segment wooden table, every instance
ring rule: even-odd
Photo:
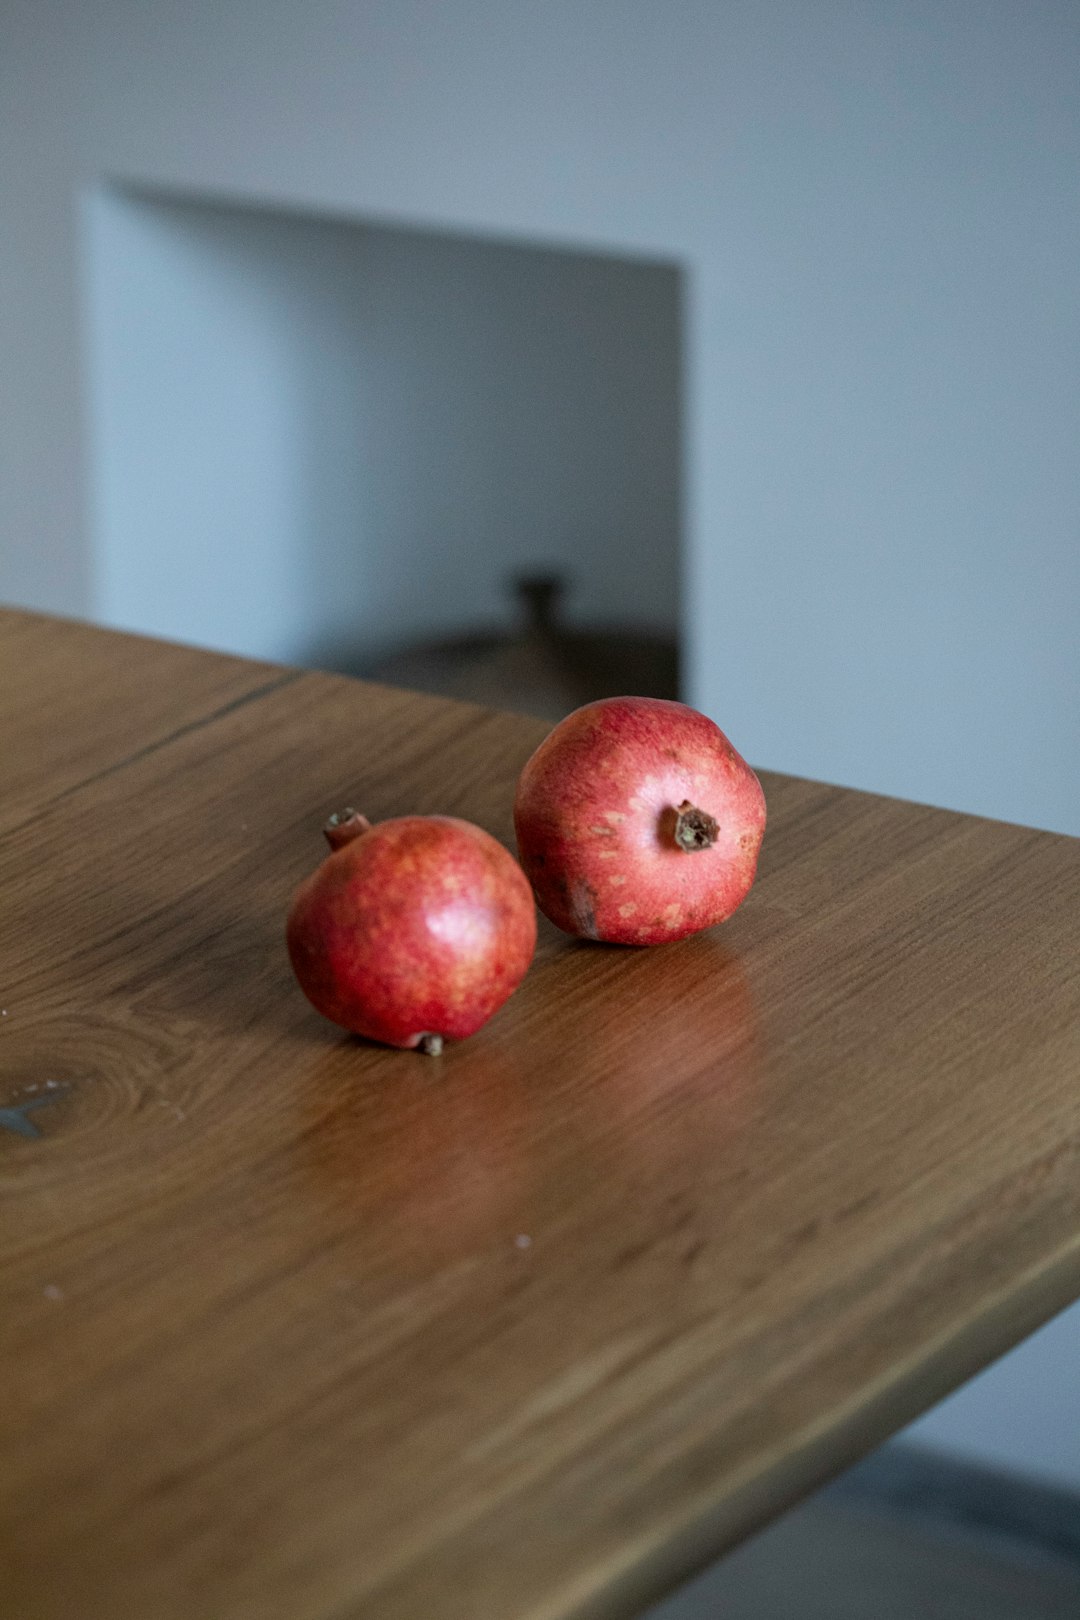
[[[434,1060],[346,1038],[311,1011],[292,982],[281,939],[291,889],[320,856],[323,815],[350,800],[374,819],[408,811],[460,813],[509,841],[514,776],[545,727],[519,718],[12,613],[0,617],[2,939],[0,943],[0,1613],[22,1620],[543,1620],[627,1615],[882,1439],[1080,1292],[1080,843],[1059,837],[765,773],[770,816],[758,886],[724,929],[648,953],[577,944],[544,928],[533,973],[487,1030]]]

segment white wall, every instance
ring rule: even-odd
[[[459,0],[165,2],[10,0],[2,190],[13,278],[26,283],[5,308],[4,591],[14,599],[76,609],[90,600],[84,418],[79,409],[77,199],[84,185],[111,176],[406,222],[438,224],[682,259],[691,269],[687,622],[692,691],[762,763],[1066,830],[1080,831],[1079,646],[1071,615],[1080,593],[1076,373],[1080,300],[1078,17],[1071,0],[855,0],[597,1],[588,7]]]
[[[689,266],[686,625],[694,695],[759,763],[1080,833],[1078,365],[1080,354],[1080,16],[1072,0],[593,0],[508,0],[307,0],[100,1],[16,0],[8,8],[0,181],[8,296],[3,301],[2,589],[10,598],[79,612],[91,602],[79,341],[78,200],[87,186],[110,177],[372,217],[673,257]],[[1080,1433],[1077,1312],[1054,1327],[1053,1354],[1029,1376],[1021,1353],[981,1384],[1022,1420],[1000,1418],[994,1444],[1029,1467],[1057,1467],[1063,1432]],[[1039,1374],[1052,1381],[1054,1418],[1032,1391]],[[967,1438],[989,1445],[986,1416],[975,1414]]]
[[[101,622],[282,660],[354,667],[400,643],[511,621],[517,612],[507,580],[516,572],[555,569],[570,581],[567,616],[676,629],[679,611],[679,273],[671,266],[255,210],[101,190],[87,202],[89,387],[95,485],[93,616]]]
[[[258,656],[288,656],[296,630],[297,604],[303,602],[303,557],[295,537],[297,465],[303,451],[289,387],[294,331],[290,301],[275,280],[213,238],[208,243],[160,210],[97,195],[85,206],[89,271],[86,332],[93,507],[90,612],[95,621]]]

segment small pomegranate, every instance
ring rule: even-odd
[[[332,852],[295,893],[287,922],[287,948],[299,984],[318,1011],[346,1029],[392,1046],[440,1053],[444,1038],[463,1039],[478,1030],[518,987],[531,962],[536,940],[536,913],[529,885],[516,861],[492,836],[470,822],[448,816],[409,816],[372,824],[352,809],[331,817],[324,830]]]
[[[517,788],[514,817],[521,860],[543,913],[569,934],[613,943],[649,945],[675,940],[726,920],[752,887],[765,824],[765,800],[758,778],[711,719],[681,703],[642,697],[618,697],[587,704],[561,720],[526,763]]]

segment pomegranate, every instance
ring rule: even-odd
[[[678,939],[726,920],[751,890],[765,824],[765,800],[758,778],[711,719],[680,702],[640,697],[617,697],[587,704],[561,720],[526,763],[517,788],[514,817],[521,860],[543,913],[562,930],[577,936],[621,944],[651,945]]]
[[[518,987],[530,964],[536,941],[536,915],[530,888],[517,862],[491,835],[469,822],[448,816],[406,816],[373,825],[352,809],[331,817],[324,830],[332,852],[295,893],[287,922],[287,946],[296,977],[312,1004],[330,1020],[354,1032],[395,1047],[441,1052],[444,1038],[465,1038],[479,1029]]]

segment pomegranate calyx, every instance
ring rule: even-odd
[[[707,848],[714,844],[719,834],[719,823],[711,816],[685,799],[676,809],[675,824],[673,834],[676,845],[685,852],[693,852]]]
[[[417,1044],[417,1050],[425,1055],[440,1056],[443,1050],[443,1037],[439,1034],[430,1032],[422,1034]]]
[[[336,851],[366,831],[370,830],[371,824],[366,817],[350,806],[330,816],[323,828],[324,835],[332,851]]]

